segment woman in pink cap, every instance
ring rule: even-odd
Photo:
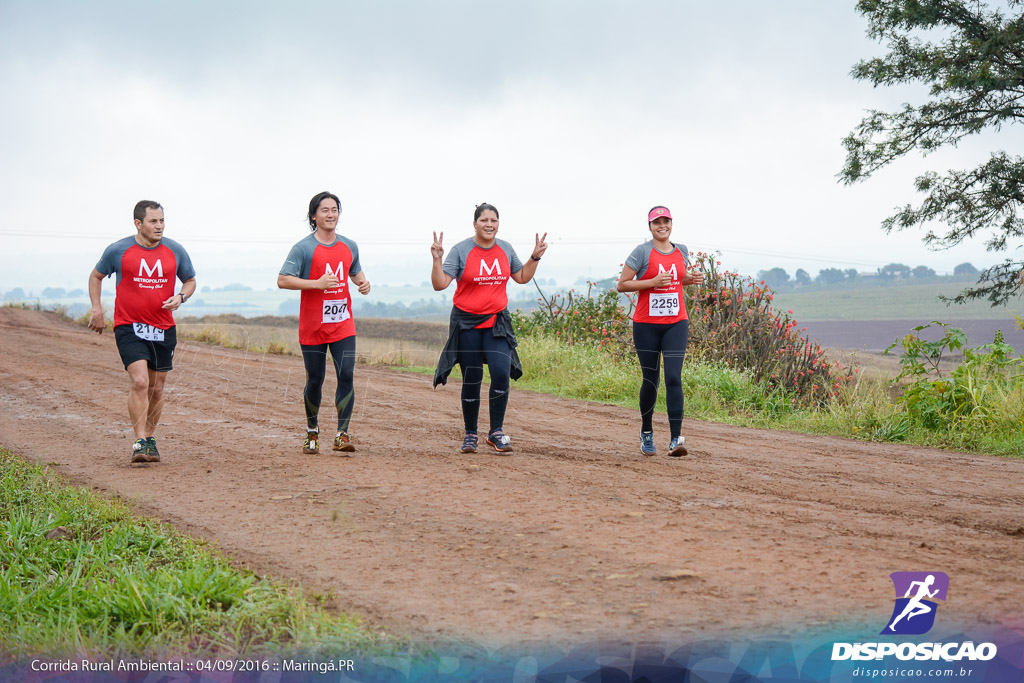
[[[642,420],[641,453],[649,457],[656,454],[653,431],[653,415],[660,378],[660,360],[664,356],[667,408],[671,434],[668,456],[678,457],[688,454],[681,431],[684,409],[681,370],[688,340],[688,318],[683,295],[683,285],[703,284],[704,276],[700,273],[690,273],[687,246],[671,242],[672,217],[668,207],[656,206],[648,212],[648,225],[652,239],[636,247],[627,258],[617,285],[618,292],[639,292],[637,305],[633,315],[633,336],[642,371],[642,383],[638,397]]]

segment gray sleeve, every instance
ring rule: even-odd
[[[292,247],[286,260],[279,271],[280,275],[292,276],[307,279],[309,275],[310,261],[306,256],[306,252],[303,242],[299,242]]]
[[[346,240],[352,254],[352,262],[349,271],[349,276],[353,276],[359,274],[362,270],[359,258],[359,253],[357,245],[350,240]]]
[[[688,270],[693,267],[690,263],[690,250],[686,248],[686,245],[676,245],[679,247],[679,251],[683,252],[683,259],[686,263],[686,269]]]
[[[443,263],[443,271],[455,280],[458,281],[463,273],[470,248],[466,248],[466,242],[464,241],[455,245],[450,249],[448,254]]]
[[[337,239],[347,246],[352,256],[352,262],[348,270],[348,275],[353,276],[358,274],[362,271],[359,256],[359,251],[355,242],[347,237],[338,235]],[[312,260],[312,253],[310,253],[309,259]]]
[[[636,272],[636,277],[641,277],[647,270],[649,263],[649,257],[650,251],[647,247],[646,243],[636,246],[627,258],[624,265],[629,267]]]
[[[168,240],[168,245],[174,254],[177,262],[177,277],[182,282],[194,278],[196,274],[192,263],[190,257],[182,245],[176,241]]]
[[[101,256],[95,267],[96,271],[105,276],[109,275],[117,271],[122,257],[125,250],[120,247],[120,241],[108,245]]]
[[[678,244],[677,246],[680,250],[683,256],[684,261],[686,265],[687,270],[690,270],[692,268],[690,260],[687,246],[683,244]]]
[[[509,259],[511,275],[520,271],[524,267],[513,247],[508,242],[503,242],[503,248],[505,249]]]

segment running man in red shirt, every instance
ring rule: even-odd
[[[626,260],[617,285],[618,292],[640,292],[633,316],[633,337],[642,372],[642,382],[639,399],[642,420],[641,452],[649,457],[656,454],[653,432],[653,414],[660,378],[660,360],[664,355],[667,407],[671,436],[668,455],[675,457],[686,455],[685,438],[681,434],[684,406],[681,371],[688,340],[688,318],[683,295],[683,286],[704,283],[703,273],[689,273],[688,247],[670,241],[672,230],[672,215],[666,207],[658,206],[649,210],[648,223],[652,239],[636,247]]]
[[[353,380],[356,349],[356,331],[351,310],[350,278],[362,295],[370,292],[370,284],[361,269],[357,245],[353,241],[335,233],[342,208],[337,195],[322,191],[310,200],[307,216],[312,233],[293,246],[279,274],[277,282],[279,288],[301,291],[299,323],[299,339],[307,376],[304,391],[304,400],[307,424],[303,452],[309,454],[319,454],[319,435],[318,416],[326,370],[327,353],[330,349],[338,380],[335,401],[338,418],[333,450],[347,455],[355,450],[348,433],[354,402]]]
[[[188,255],[178,242],[164,237],[165,220],[162,206],[154,201],[144,200],[137,203],[134,210],[134,222],[137,233],[108,246],[90,276],[88,286],[92,309],[89,327],[101,335],[105,328],[101,297],[102,279],[116,273],[114,332],[117,348],[130,380],[128,410],[136,439],[131,448],[130,462],[159,462],[160,455],[153,436],[163,408],[163,393],[167,372],[171,370],[176,340],[176,329],[172,313],[192,295],[196,288],[194,268]],[[182,284],[180,292],[174,293],[176,277]]]
[[[512,452],[511,439],[502,431],[511,379],[522,377],[522,368],[515,348],[517,344],[509,312],[507,286],[509,278],[521,284],[528,283],[534,275],[540,260],[547,248],[546,236],[537,235],[531,258],[524,266],[508,242],[495,238],[499,225],[498,209],[487,203],[477,206],[474,215],[474,236],[456,244],[444,259],[443,233],[435,233],[431,251],[433,262],[431,281],[436,292],[447,288],[453,280],[457,282],[450,322],[450,337],[440,357],[433,384],[445,384],[448,375],[457,363],[464,377],[461,393],[465,432],[461,453],[477,453],[480,394],[485,362],[490,372],[489,408],[490,426],[486,441],[499,454],[506,455]]]

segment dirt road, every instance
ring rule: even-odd
[[[1024,461],[738,428],[688,420],[684,426],[692,455],[682,459],[641,457],[637,444],[638,418],[634,411],[514,391],[506,426],[517,448],[515,457],[456,454],[461,438],[457,381],[434,393],[427,377],[358,365],[353,432],[358,451],[352,459],[301,455],[303,366],[300,358],[257,355],[183,341],[176,356],[159,436],[164,463],[140,466],[128,465],[127,381],[110,334],[98,335],[47,314],[0,308],[0,444],[110,495],[122,495],[143,512],[215,541],[241,564],[335,596],[334,604],[400,634],[495,643],[537,641],[568,643],[605,637],[647,639],[717,633],[792,632],[838,624],[880,631],[893,606],[892,571],[945,571],[952,579],[942,623],[1020,623],[1024,558]],[[663,415],[656,424],[658,446],[666,447],[667,424]],[[324,400],[334,396],[330,378]]]

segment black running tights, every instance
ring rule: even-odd
[[[354,401],[354,388],[353,381],[356,346],[356,336],[351,336],[334,342],[314,345],[301,345],[306,374],[306,385],[303,393],[308,430],[318,429],[318,415],[322,397],[322,386],[325,378],[327,354],[329,348],[335,368],[337,377],[337,387],[335,400],[338,416],[338,431],[347,431],[352,413]]]
[[[642,419],[642,431],[653,431],[653,414],[659,388],[661,355],[664,355],[664,367],[667,410],[672,438],[680,436],[684,410],[684,398],[681,379],[681,371],[688,340],[688,320],[684,320],[671,324],[633,323],[633,337],[642,372],[642,382],[639,395],[639,403]]]
[[[491,328],[478,328],[460,332],[459,343],[459,363],[463,378],[461,397],[465,428],[467,432],[477,432],[480,403],[481,386],[483,378],[483,364],[487,363],[490,374],[489,405],[489,433],[501,430],[507,406],[510,383],[511,357],[511,348],[506,338],[495,338]]]

